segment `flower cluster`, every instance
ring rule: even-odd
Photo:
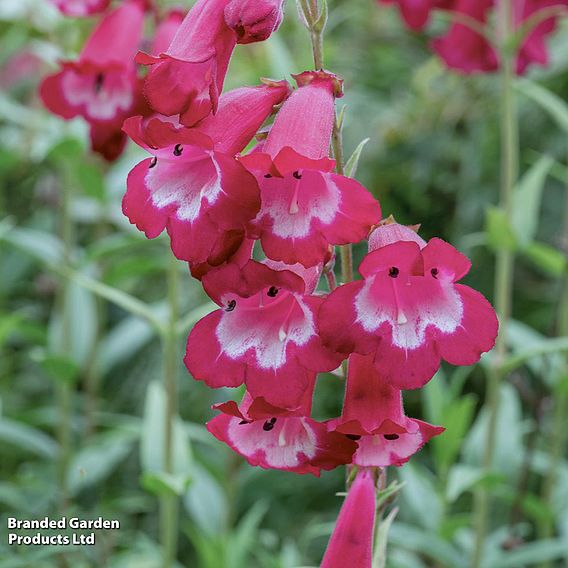
[[[470,270],[470,262],[450,244],[435,238],[426,243],[413,229],[382,218],[380,204],[362,184],[339,173],[330,154],[337,98],[343,97],[343,80],[322,68],[294,75],[295,89],[284,80],[262,79],[258,86],[245,86],[223,93],[225,77],[235,45],[265,40],[278,28],[283,16],[283,0],[198,0],[186,16],[172,12],[157,29],[151,53],[137,52],[136,63],[149,67],[145,79],[139,79],[134,57],[140,43],[146,5],[139,0],[128,0],[104,17],[87,42],[77,62],[64,62],[60,71],[45,80],[40,91],[47,106],[65,118],[81,116],[90,123],[93,147],[109,158],[117,156],[127,135],[149,155],[129,172],[123,212],[149,239],[167,231],[174,256],[184,261],[219,308],[199,321],[189,335],[184,362],[193,378],[213,388],[244,386],[244,398],[215,406],[220,413],[208,423],[208,430],[253,465],[314,475],[347,463],[360,468],[322,566],[370,565],[370,545],[375,512],[373,468],[402,465],[442,428],[405,416],[401,391],[423,387],[434,376],[443,360],[455,365],[471,365],[493,347],[499,324],[491,306],[477,291],[458,283]],[[342,416],[320,422],[312,416],[312,403],[318,375],[335,371],[347,359],[347,376]],[[362,279],[337,286],[332,276],[336,246],[358,243],[367,239],[369,250],[359,268]],[[324,274],[328,276],[329,294],[317,288]],[[411,22],[416,28],[424,24],[426,13]],[[85,2],[85,9],[101,6],[101,2]],[[79,2],[60,2],[70,9]],[[358,512],[359,524],[353,522],[353,510]]]
[[[488,24],[498,8],[496,0],[425,0],[418,2],[414,0],[378,0],[384,4],[397,4],[406,25],[415,30],[422,30],[428,22],[432,11],[446,11],[455,20],[444,35],[432,40],[432,48],[448,67],[467,74],[495,72],[500,66],[500,54],[487,35],[481,32],[483,28],[489,29]],[[523,35],[516,54],[516,73],[523,74],[531,64],[547,66],[549,57],[546,43],[548,36],[554,32],[563,9],[568,9],[568,0],[512,0],[512,21],[515,33]]]

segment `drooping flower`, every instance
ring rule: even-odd
[[[320,568],[344,568],[350,566],[360,568],[371,568],[375,519],[376,511],[375,485],[372,470],[360,469],[342,506],[336,525],[329,542]]]
[[[134,141],[154,156],[136,165],[129,175],[127,191],[123,201],[123,213],[149,238],[155,238],[166,228],[171,239],[172,249],[177,257],[195,264],[205,263],[219,265],[230,257],[240,246],[245,236],[245,226],[258,212],[260,205],[258,184],[255,179],[234,157],[247,144],[275,106],[288,96],[289,88],[287,82],[267,82],[259,87],[245,87],[231,91],[221,98],[219,112],[202,122],[199,129],[178,128],[173,124],[154,118],[145,123],[140,116],[125,121],[125,130]]]
[[[479,72],[494,72],[500,68],[500,58],[497,51],[484,36],[465,24],[455,22],[444,36],[433,41],[433,49],[444,61],[447,66],[467,74]],[[516,70],[518,74],[523,74],[531,64],[548,65],[547,37],[556,29],[558,14],[545,19],[530,31],[522,42],[516,58]],[[542,10],[555,6],[560,7],[568,7],[567,0],[514,0],[512,3],[514,32],[518,32],[529,19]],[[491,12],[498,9],[495,0],[457,0],[454,11],[485,25],[490,17]]]
[[[404,413],[401,391],[393,386],[380,375],[374,364],[373,357],[352,354],[349,359],[349,369],[344,404],[341,418],[330,422],[332,430],[348,435],[352,440],[357,440],[358,448],[353,457],[353,464],[366,467],[401,466],[426,443],[433,437],[442,433],[444,428],[406,417]]]
[[[481,35],[469,26],[457,22],[451,25],[445,36],[433,40],[432,47],[447,66],[467,74],[479,72],[493,72],[499,68],[499,57],[493,46]],[[486,25],[494,0],[457,0],[454,10],[457,14],[462,14],[478,22],[482,25]]]
[[[64,14],[71,17],[84,17],[104,12],[110,4],[110,0],[50,0],[52,4],[53,4]]]
[[[261,210],[251,225],[251,233],[261,240],[263,250],[269,258],[291,264],[300,263],[307,267],[320,264],[328,253],[329,245],[353,243],[361,240],[380,219],[380,206],[368,191],[355,180],[332,173],[334,162],[328,158],[331,135],[335,118],[334,103],[335,96],[342,96],[342,81],[324,70],[295,75],[299,88],[292,94],[278,114],[261,151],[244,156],[241,160],[256,176],[261,188]]]
[[[379,0],[380,3],[387,4],[397,4],[404,20],[409,27],[415,30],[420,30],[427,24],[432,11],[437,8],[449,9],[456,0]]]
[[[393,386],[400,389],[419,388],[429,381],[438,369],[442,359],[454,365],[471,365],[479,360],[480,355],[493,347],[498,327],[497,319],[493,309],[484,297],[476,291],[457,282],[467,274],[471,265],[468,259],[446,242],[434,237],[422,250],[417,242],[401,241],[374,250],[365,257],[359,269],[364,279],[339,287],[327,298],[319,314],[318,325],[325,342],[333,349],[347,353],[373,354],[377,371]]]
[[[298,408],[292,411],[276,407],[267,403],[263,397],[254,399],[247,393],[239,406],[233,401],[213,407],[223,412],[207,423],[207,429],[216,437],[244,457],[251,465],[271,469],[285,470],[303,474],[310,473],[319,476],[321,469],[328,470],[350,462],[357,445],[345,435],[329,431],[326,425],[310,418],[311,408],[315,378],[314,374]]]
[[[274,270],[261,263],[250,261],[243,267],[229,264],[205,275],[202,281],[205,291],[221,307],[198,322],[189,335],[185,360],[187,368],[195,379],[202,380],[212,387],[235,387],[244,383],[253,397],[263,397],[272,405],[290,409],[297,408],[310,385],[315,372],[335,370],[343,356],[324,347],[316,329],[316,318],[323,301],[322,297],[312,296],[303,279],[290,270]]]
[[[284,0],[230,0],[225,9],[224,14],[227,25],[236,33],[238,44],[244,44],[267,40],[279,27],[283,18],[283,4]]]
[[[166,116],[179,115],[181,123],[190,127],[217,110],[219,96],[222,90],[230,59],[237,42],[236,34],[225,23],[224,10],[229,0],[198,0],[186,16],[166,51],[156,56],[140,52],[137,57],[137,62],[151,67],[144,85],[144,93],[151,107],[157,112]]]
[[[139,0],[129,0],[103,18],[87,41],[77,61],[63,61],[59,72],[45,78],[40,87],[40,95],[46,107],[52,112],[68,120],[81,115],[91,126],[92,147],[109,159],[114,159],[126,142],[120,128],[124,119],[134,114],[142,112],[143,101],[133,59],[141,39],[144,16],[144,6]]]

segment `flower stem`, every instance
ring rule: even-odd
[[[515,53],[509,45],[514,32],[513,23],[512,0],[501,0],[499,8],[499,18],[501,37],[501,148],[502,161],[500,206],[507,220],[512,219],[512,201],[514,187],[518,177],[519,163],[519,147],[518,122],[514,86]],[[497,339],[493,360],[488,375],[486,402],[489,414],[483,459],[483,468],[486,474],[491,471],[494,452],[500,404],[500,388],[503,376],[500,368],[507,351],[507,340],[508,322],[511,316],[514,266],[514,253],[509,247],[503,247],[498,251],[496,261],[495,294],[495,303],[500,322],[500,331]],[[475,495],[474,507],[476,535],[472,566],[476,568],[481,568],[489,521],[490,497],[489,491],[486,487],[478,489]]]
[[[550,463],[542,487],[542,502],[552,510],[554,508],[553,495],[558,478],[566,445],[568,440],[565,424],[568,411],[568,389],[566,383],[566,370],[568,366],[568,359],[566,359],[562,375],[557,377],[558,383],[553,393],[553,414],[550,434],[551,438],[550,457]],[[557,333],[560,338],[568,334],[568,186],[567,189],[564,216],[564,226],[561,246],[567,259],[562,280],[561,299],[558,305],[557,320]],[[545,540],[551,538],[554,532],[554,523],[551,517],[543,517],[538,527],[538,535],[540,539]],[[541,564],[539,568],[552,568],[552,563],[548,561]]]
[[[163,351],[163,377],[166,396],[166,407],[164,431],[164,459],[163,470],[168,475],[172,475],[174,471],[173,438],[174,424],[177,408],[177,324],[179,309],[179,279],[177,262],[175,258],[171,256],[168,268],[167,281],[167,299],[169,307],[169,316],[168,323],[162,335]],[[161,538],[163,549],[163,568],[170,568],[175,564],[177,548],[179,504],[177,496],[173,494],[168,494],[161,497],[160,512]]]

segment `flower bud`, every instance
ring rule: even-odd
[[[277,30],[281,23],[283,18],[283,0],[231,0],[225,8],[225,19],[227,26],[236,33],[238,38],[237,43],[241,44],[245,44],[263,41],[269,38],[271,34]]]

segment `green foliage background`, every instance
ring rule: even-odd
[[[167,238],[148,242],[122,217],[120,206],[127,172],[144,154],[132,145],[112,168],[87,152],[85,124],[63,122],[43,110],[35,92],[41,76],[51,70],[59,56],[76,54],[93,22],[63,19],[43,0],[1,0],[0,7],[0,428],[0,568],[70,567],[151,568],[160,566],[157,496],[174,492],[180,495],[181,530],[178,565],[190,568],[293,568],[318,565],[341,503],[345,472],[338,470],[317,478],[251,468],[208,434],[203,425],[212,415],[211,405],[236,393],[209,390],[189,378],[181,362],[187,329],[213,307],[179,262],[182,285],[178,345],[179,419],[175,427],[176,477],[168,480],[160,474],[163,439],[162,349],[156,329],[166,324],[165,278],[170,263]],[[428,37],[407,32],[391,9],[378,8],[374,0],[330,0],[330,19],[326,43],[327,68],[345,77],[347,114],[344,145],[348,156],[363,138],[369,138],[356,175],[401,223],[421,223],[423,236],[447,238],[473,259],[473,269],[466,282],[492,298],[494,249],[508,245],[517,251],[508,377],[503,386],[494,473],[485,477],[480,468],[487,414],[483,404],[488,356],[476,368],[444,368],[423,391],[406,393],[407,413],[447,427],[447,432],[400,469],[389,472],[389,479],[405,483],[388,507],[399,512],[389,529],[388,568],[468,567],[473,543],[472,491],[481,485],[491,488],[492,516],[484,563],[487,568],[568,566],[568,463],[566,459],[568,368],[565,356],[568,337],[557,337],[562,317],[559,298],[565,292],[567,238],[562,237],[567,198],[568,106],[568,30],[564,24],[552,42],[553,63],[518,84],[524,180],[516,193],[514,222],[511,227],[496,208],[499,183],[499,82],[496,76],[463,77],[448,72],[428,53]],[[231,67],[226,88],[257,83],[260,75],[280,79],[312,66],[309,38],[289,0],[284,25],[266,44],[238,47]],[[96,548],[7,547],[6,517],[39,518],[58,515],[65,485],[67,516],[118,518],[122,530],[101,534]],[[338,415],[343,382],[330,374],[319,381],[316,410],[321,419]],[[28,50],[40,62],[12,83],[10,61],[20,50]],[[73,246],[67,252],[62,242],[62,202],[69,195]],[[70,318],[69,343],[65,346],[61,323],[64,313]],[[61,448],[70,439],[69,462],[61,469]],[[71,419],[60,428],[66,403]],[[444,28],[444,20],[435,20],[432,30]]]

